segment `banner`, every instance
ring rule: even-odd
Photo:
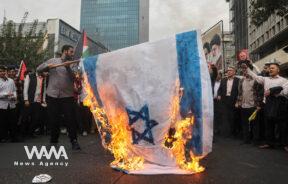
[[[223,21],[221,21],[215,25],[208,30],[204,33],[203,32],[202,37],[203,47],[204,51],[207,62],[213,64],[217,67],[218,70],[220,70],[224,68],[223,57],[224,59],[223,48],[223,40],[222,42],[223,34]]]
[[[150,42],[83,59],[82,64],[85,82],[84,87],[88,95],[83,103],[89,106],[97,122],[98,129],[102,139],[103,146],[111,151],[115,158],[110,166],[130,174],[188,174],[200,172],[205,169],[199,165],[199,160],[212,151],[213,125],[213,101],[210,77],[202,47],[201,39],[198,31],[192,31],[178,34],[173,37],[154,42]]]

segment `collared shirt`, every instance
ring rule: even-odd
[[[262,84],[264,87],[264,91],[268,90],[273,87],[282,86],[286,83],[288,82],[288,80],[278,75],[274,77],[267,77],[259,76],[252,71],[251,69],[247,68],[247,70],[248,74],[260,84]],[[263,100],[265,103],[266,99],[265,96]]]
[[[220,86],[221,81],[216,81],[214,85],[214,98],[217,98],[218,94],[218,90]]]
[[[59,58],[53,58],[43,63],[43,64],[37,67],[37,72],[49,71],[49,79],[48,86],[46,92],[47,95],[54,98],[58,98],[73,97],[74,93],[74,89],[73,80],[71,76],[67,70],[64,66],[54,68],[49,70],[48,65],[51,64],[61,64],[63,59]]]
[[[7,80],[5,80],[2,78],[0,78],[0,109],[5,109],[12,108],[12,109],[16,107],[17,98],[16,87],[13,79],[7,78]],[[12,94],[12,96],[10,97],[7,96],[10,94]]]
[[[42,76],[38,76],[38,74],[36,74],[37,82],[35,93],[34,100],[34,102],[39,102],[39,103],[43,100],[40,98],[43,98],[44,103],[45,101],[45,87],[43,91],[42,90],[42,86],[46,84],[43,84],[43,80],[44,81]],[[27,75],[24,81],[24,88],[23,92],[24,100],[27,101],[28,101],[28,93],[30,81],[30,79],[29,75]]]
[[[227,85],[226,96],[231,96],[231,93],[233,84],[234,78],[228,78],[227,81]]]
[[[243,80],[242,87],[242,98],[240,104],[241,102],[241,107],[244,108],[250,108],[255,107],[254,91],[253,87],[255,82],[255,80],[250,78],[251,77],[247,78],[246,77],[241,80]]]

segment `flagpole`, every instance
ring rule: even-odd
[[[64,62],[60,64],[56,64],[51,66],[50,69],[53,68],[64,66],[69,66],[67,65],[75,64],[80,62],[80,60],[73,60],[75,61],[70,61]]]

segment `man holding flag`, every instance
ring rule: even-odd
[[[64,114],[67,123],[67,127],[69,136],[72,146],[72,150],[81,150],[77,140],[77,136],[75,116],[74,111],[75,101],[73,96],[74,94],[74,78],[75,78],[70,61],[73,59],[74,53],[74,48],[70,45],[64,45],[62,48],[62,54],[60,58],[53,58],[38,66],[37,72],[49,72],[49,80],[47,89],[46,94],[47,92],[47,105],[48,117],[51,130],[51,135],[50,144],[57,144],[58,142],[60,126],[58,119],[60,112]]]

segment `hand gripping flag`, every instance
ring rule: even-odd
[[[103,146],[111,151],[115,159],[110,166],[131,174],[188,174],[200,172],[205,169],[199,165],[199,160],[212,151],[213,125],[213,103],[210,76],[203,52],[199,32],[193,31],[179,34],[167,39],[146,43],[83,59],[81,64],[83,69],[85,84],[85,89],[88,95],[84,102],[91,107],[92,112],[97,122],[97,126],[102,138]]]

